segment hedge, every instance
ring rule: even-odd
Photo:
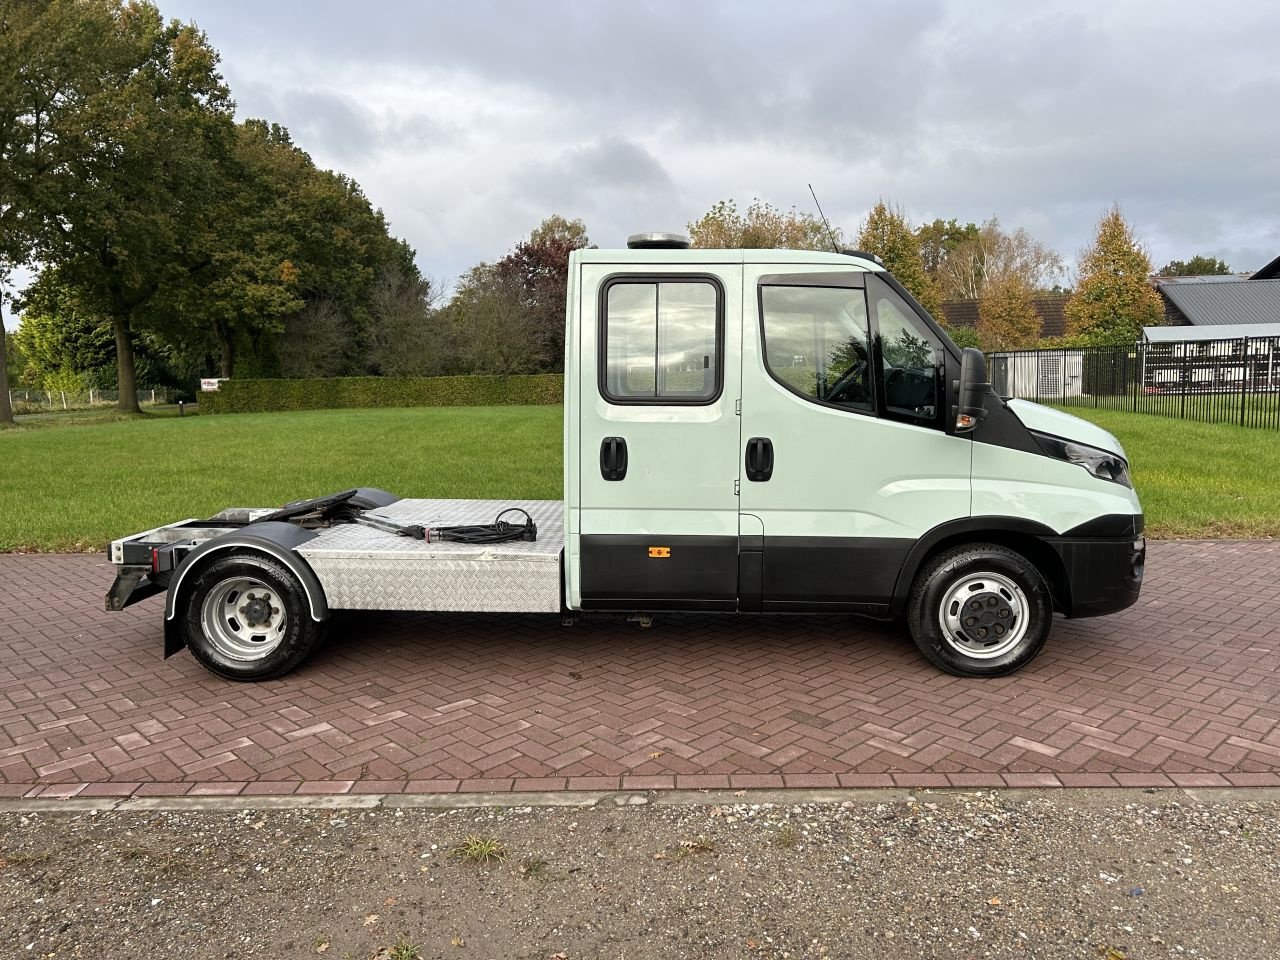
[[[560,404],[563,399],[564,380],[562,373],[523,376],[451,376],[418,378],[402,377],[359,377],[308,379],[232,379],[223,381],[217,390],[199,394],[200,415],[210,414],[321,409],[432,406],[540,405]]]

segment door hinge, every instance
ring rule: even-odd
[[[740,496],[740,480],[734,480],[734,492],[735,496]]]
[[[741,416],[741,399],[737,399],[735,402],[735,415]]]

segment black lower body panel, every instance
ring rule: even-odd
[[[635,535],[582,535],[581,559],[582,605],[583,610],[669,610],[801,613],[812,612],[847,612],[876,617],[886,616],[898,573],[914,541],[906,539],[826,537],[748,537],[740,545],[738,537]]]
[[[899,572],[915,540],[899,538],[810,537],[766,537],[763,546],[763,610],[776,612],[847,611],[876,616],[886,615]]]
[[[1140,535],[1121,538],[1074,538],[1049,541],[1062,560],[1066,574],[1069,594],[1068,618],[1080,618],[1113,613],[1133,605],[1138,599],[1145,569],[1145,539]]]
[[[738,538],[733,536],[584,535],[581,539],[581,593],[583,610],[736,610],[738,597]]]

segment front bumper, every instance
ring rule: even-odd
[[[1132,528],[1122,536],[1094,537],[1065,537],[1051,542],[1063,564],[1067,581],[1067,593],[1064,613],[1070,618],[1080,618],[1113,613],[1133,605],[1138,600],[1145,570],[1146,541],[1143,532],[1143,517],[1135,514]]]

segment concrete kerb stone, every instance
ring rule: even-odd
[[[850,789],[672,790],[641,792],[566,791],[516,793],[242,796],[58,799],[21,798],[0,800],[0,814],[25,813],[58,814],[160,811],[225,812],[271,810],[468,809],[502,807],[589,807],[611,802],[618,807],[756,804],[772,803],[776,805],[901,803],[926,798],[994,797],[1013,802],[1047,798],[1061,798],[1080,805],[1107,804],[1122,799],[1152,801],[1156,796],[1177,798],[1191,803],[1280,801],[1280,788],[1106,788],[928,789]]]

